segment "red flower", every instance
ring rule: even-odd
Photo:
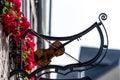
[[[22,47],[22,52],[24,52],[28,49],[27,48],[24,44]]]
[[[29,35],[25,36],[31,40],[35,37],[33,35],[28,33],[28,34]]]
[[[20,30],[23,35],[25,31],[28,30],[29,26],[30,28],[30,23],[28,21],[26,17],[21,17],[20,26],[21,26]]]
[[[21,11],[20,10],[21,4],[20,0],[5,0],[5,2],[9,2],[11,4],[7,6],[3,5],[2,6],[1,10],[2,8],[3,10],[4,6],[7,8],[4,13],[5,14],[1,13],[0,15],[1,15],[0,17],[2,21],[3,25],[3,29],[7,35],[11,34],[12,32],[13,37],[16,42],[19,42],[20,41],[22,36],[25,32],[30,27],[30,23],[27,19],[27,18],[23,16]],[[22,52],[26,55],[22,55],[24,56],[24,60],[23,61],[25,65],[23,66],[26,71],[27,69],[30,73],[31,71],[37,64],[34,59],[34,49],[35,43],[31,40],[33,39],[33,35],[29,34],[25,37],[24,43],[23,41],[22,44]],[[19,43],[17,47],[20,48],[21,48],[20,45]],[[18,58],[18,61],[20,61],[23,59]],[[40,80],[36,78],[36,79],[33,80]],[[1,6],[1,1],[0,4]]]
[[[30,80],[35,80],[35,78],[33,77],[31,77]]]
[[[21,4],[19,0],[15,0],[17,1],[13,3],[15,3],[15,8],[14,6],[15,11],[19,12],[20,10]]]
[[[20,12],[21,3],[20,0],[6,0],[11,3],[12,3],[12,7],[13,5],[12,10],[13,10],[17,12]]]
[[[29,63],[36,61],[34,59],[34,54],[30,53],[27,53],[27,57],[26,61]]]
[[[21,34],[19,33],[17,33],[12,36],[14,36],[14,40],[17,42],[19,42],[21,39]]]
[[[13,14],[12,15],[12,11],[10,12],[6,12],[6,14],[3,14],[2,17],[2,22],[4,25],[3,30],[4,30],[6,34],[15,33],[16,33],[17,23],[15,20],[15,18]]]
[[[31,77],[31,79],[29,80],[41,80],[39,78]]]
[[[29,24],[27,26],[30,26],[30,24],[27,19],[26,17],[21,17],[20,25],[22,26],[26,26],[26,24]]]
[[[13,2],[13,0],[6,0],[9,2]]]
[[[17,27],[17,22],[14,21],[10,23],[12,24],[9,26],[12,33],[16,33]]]
[[[18,11],[20,12],[17,12],[17,16],[20,17],[22,16],[22,12]]]
[[[31,70],[30,71],[34,68],[34,64],[30,63],[28,63],[30,64],[24,67],[26,71],[27,70]]]
[[[29,64],[34,62],[34,58],[27,58],[26,60],[28,64],[29,62]]]
[[[34,50],[35,43],[30,41],[31,40],[27,40],[26,42],[26,46],[31,49]]]
[[[3,14],[2,17],[2,21],[4,25],[10,26],[11,24],[12,21],[13,23],[15,19],[13,14],[11,13],[13,12],[6,12],[6,14]]]

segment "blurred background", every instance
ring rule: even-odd
[[[120,15],[119,6],[120,8],[119,1],[120,0],[22,0],[22,10],[24,14],[29,20],[31,23],[31,29],[34,29],[35,31],[45,35],[62,37],[65,36],[70,36],[78,33],[84,30],[89,27],[95,22],[99,22],[99,21],[98,17],[100,13],[106,13],[108,17],[107,21],[103,21],[103,25],[104,24],[108,34],[109,40],[109,49],[107,55],[100,65],[95,68],[92,69],[87,71],[83,71],[82,73],[75,73],[69,74],[65,76],[54,74],[48,76],[48,77],[57,78],[65,78],[69,77],[69,78],[89,76],[94,80],[120,80],[120,66],[119,62],[120,54],[120,49],[119,42],[120,40],[119,35],[120,33],[119,28],[120,24],[119,23]],[[65,46],[65,51],[76,58],[80,60],[82,59],[86,60],[83,58],[85,57],[89,58],[91,54],[97,51],[95,50],[98,50],[100,44],[99,35],[97,31],[98,30],[94,30],[79,39],[81,40],[76,40],[69,44]],[[68,65],[66,64],[77,63],[72,59],[68,57],[70,56],[65,55],[61,55],[63,56],[53,58],[51,64],[62,65]],[[35,41],[37,45],[36,49],[41,47],[48,48],[49,44],[43,40],[35,38],[34,41]],[[43,43],[45,44],[40,44]]]

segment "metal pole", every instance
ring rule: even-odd
[[[51,34],[51,25],[52,17],[51,19],[52,13],[52,0],[50,0],[49,13],[49,37]]]
[[[42,34],[42,0],[38,0],[38,4],[37,8],[38,14],[38,33]],[[38,38],[37,46],[38,48],[42,47],[42,40]]]

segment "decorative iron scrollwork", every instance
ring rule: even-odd
[[[101,13],[99,16],[99,21],[106,20],[107,19],[107,15],[105,13]]]
[[[30,29],[27,31],[26,32],[23,36],[23,38],[25,37],[27,33],[30,33],[39,38],[45,39],[45,40],[51,44],[51,45],[51,46],[55,47],[56,50],[58,50],[62,48],[71,42],[85,35],[91,31],[95,28],[96,28],[99,34],[100,38],[100,46],[98,51],[96,55],[91,59],[85,62],[82,62],[76,59],[69,54],[64,52],[66,54],[77,61],[79,63],[69,64],[64,66],[56,65],[47,65],[39,68],[34,71],[30,74],[28,75],[25,71],[21,70],[21,72],[25,74],[28,78],[31,78],[32,76],[36,77],[40,77],[40,79],[42,75],[50,73],[57,73],[63,75],[67,75],[68,73],[75,72],[80,72],[86,70],[87,70],[94,67],[95,66],[96,66],[102,61],[106,54],[108,49],[108,37],[107,32],[102,21],[107,19],[107,15],[105,13],[101,13],[98,18],[99,18],[99,22],[95,22],[95,23],[85,30],[77,34],[71,36],[61,37],[45,36],[47,35],[40,34],[36,32],[31,29]],[[63,41],[68,41],[58,46],[56,46],[52,45],[52,43],[49,41],[51,40],[58,41],[56,40]],[[14,70],[10,73],[10,77],[14,75],[15,74],[20,72],[20,70]],[[44,72],[42,71],[47,70],[49,69],[52,69],[52,71]],[[60,71],[62,70],[63,72]],[[106,34],[103,34],[104,33]]]

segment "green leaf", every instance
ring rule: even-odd
[[[13,6],[11,2],[9,6],[10,6],[11,9]]]
[[[8,7],[4,7],[2,10],[2,13],[5,14],[8,9],[6,8]]]
[[[5,2],[5,6],[9,6],[9,2]]]
[[[27,54],[28,53],[24,52],[22,54],[22,60],[26,60],[27,56]]]

